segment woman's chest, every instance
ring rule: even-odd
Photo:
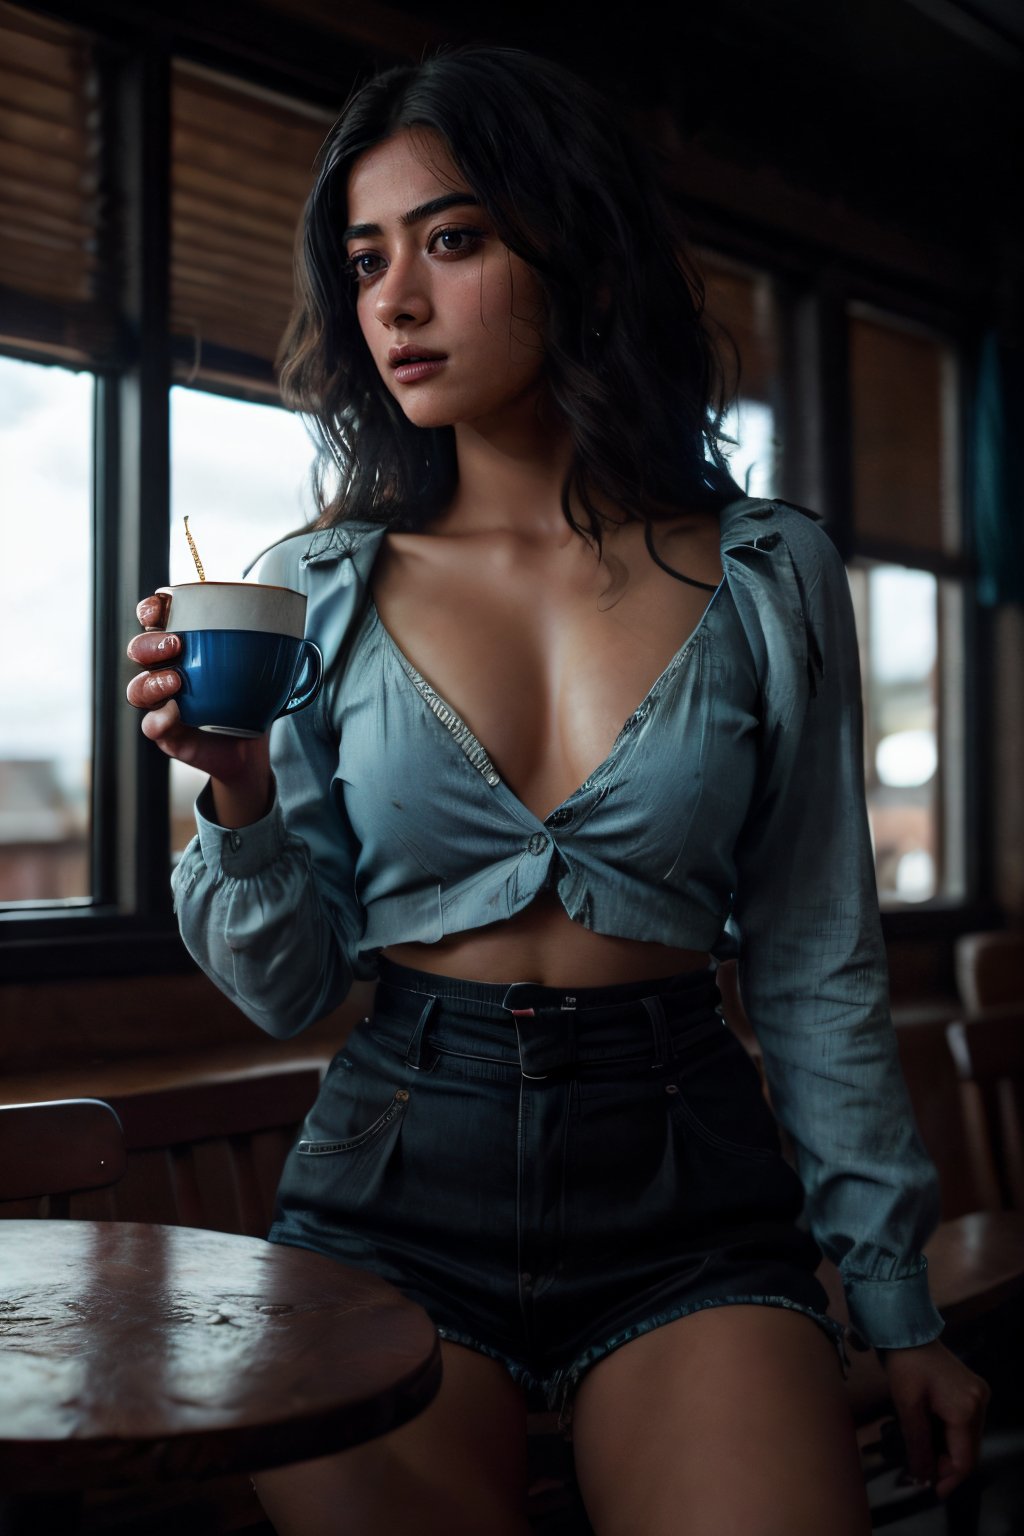
[[[565,800],[605,762],[624,726],[700,626],[713,593],[678,581],[653,566],[631,570],[613,558],[596,582],[522,563],[498,571],[451,562],[442,579],[416,580],[426,574],[386,564],[384,580],[375,579],[374,594],[378,617],[390,642],[472,733],[520,801],[541,818]]]

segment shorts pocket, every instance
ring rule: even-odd
[[[346,1066],[344,1060],[324,1080],[318,1100],[310,1112],[285,1162],[277,1197],[277,1219],[283,1230],[331,1232],[333,1242],[344,1231],[352,1232],[364,1225],[368,1211],[393,1189],[395,1169],[401,1158],[401,1134],[411,1097],[409,1089],[369,1072],[364,1074]]]
[[[301,1156],[326,1156],[356,1151],[367,1146],[398,1118],[403,1114],[410,1097],[408,1090],[401,1088],[396,1090],[391,1101],[370,1125],[356,1134],[342,1139],[299,1139],[296,1145],[296,1153]]]
[[[665,1090],[671,1112],[709,1149],[731,1157],[759,1160],[780,1156],[781,1146],[776,1120],[763,1095],[756,1065],[731,1030],[724,1023],[720,1034],[708,1037],[681,1053],[670,1068]]]

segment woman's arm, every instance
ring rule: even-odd
[[[826,535],[782,506],[775,516],[789,525],[734,549],[731,579],[763,685],[762,773],[739,844],[734,916],[740,935],[739,977],[744,1003],[762,1048],[774,1108],[794,1143],[811,1229],[827,1257],[839,1267],[853,1326],[881,1355],[902,1430],[910,1474],[945,1498],[977,1464],[989,1387],[938,1341],[944,1323],[930,1298],[922,1247],[939,1220],[939,1181],[914,1124],[888,1004],[888,983],[863,785],[862,708],[856,632],[845,569]]]
[[[292,1035],[340,1001],[353,979],[349,952],[360,923],[350,885],[354,853],[329,794],[338,745],[310,710],[295,729],[277,734],[278,784],[274,777],[268,736],[250,740],[211,735],[181,723],[175,696],[181,681],[173,666],[181,652],[178,636],[164,632],[167,597],[158,593],[140,602],[137,617],[146,630],[129,643],[128,656],[146,669],[130,681],[127,701],[144,712],[140,728],[164,753],[211,775],[196,808],[199,834],[186,848],[171,880],[185,945],[214,981],[259,1025],[278,1036]],[[281,802],[292,806],[292,826],[286,833]]]
[[[200,794],[196,808],[198,832],[183,854],[172,879],[179,925],[186,947],[206,973],[259,1026],[279,1039],[294,1035],[342,1001],[353,980],[353,952],[363,922],[354,891],[355,839],[331,788],[339,747],[319,702],[306,710],[276,722],[271,731],[271,805],[264,815],[248,825],[223,825],[218,819],[210,784]]]
[[[763,713],[760,775],[736,852],[737,876],[733,915],[740,937],[739,981],[746,1010],[761,1045],[774,1108],[793,1141],[813,1235],[842,1275],[852,1324],[869,1344],[893,1349],[924,1344],[938,1335],[944,1325],[929,1296],[922,1247],[939,1219],[937,1174],[921,1143],[904,1083],[888,1001],[888,983],[863,785],[862,711],[857,643],[848,583],[842,561],[827,535],[806,518],[783,506],[761,526],[764,546],[734,549],[741,612],[761,678]]]

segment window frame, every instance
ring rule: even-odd
[[[886,939],[939,939],[949,944],[962,932],[1001,925],[995,902],[984,894],[993,890],[991,803],[980,787],[993,782],[992,703],[988,682],[993,670],[993,630],[977,600],[970,506],[969,428],[973,412],[978,336],[963,315],[908,284],[886,282],[874,275],[850,270],[837,274],[822,296],[831,364],[822,371],[838,381],[828,408],[831,418],[827,436],[835,451],[827,458],[830,474],[823,508],[829,520],[829,529],[848,566],[860,559],[903,565],[956,583],[960,588],[964,654],[962,694],[958,704],[964,728],[963,748],[957,775],[962,787],[963,898],[941,895],[919,903],[888,903],[881,911]],[[852,418],[849,393],[849,318],[857,312],[872,314],[879,322],[933,337],[949,347],[956,375],[955,427],[959,550],[931,550],[858,533],[854,516],[852,462]],[[942,790],[938,814],[945,819],[950,809]],[[944,644],[940,614],[940,647]]]
[[[323,35],[299,25],[282,54],[279,34],[241,58],[226,31],[219,39],[186,18],[179,28],[125,22],[117,6],[71,0],[18,0],[24,9],[54,14],[92,32],[96,42],[101,106],[111,120],[105,136],[105,169],[114,212],[106,228],[122,228],[128,238],[100,255],[121,273],[122,309],[95,372],[94,475],[94,763],[92,821],[93,900],[87,905],[0,909],[0,972],[11,981],[192,971],[172,913],[169,879],[169,762],[139,731],[138,714],[124,703],[122,680],[130,675],[123,624],[140,596],[165,580],[169,518],[169,409],[175,366],[191,363],[189,344],[169,336],[171,56],[211,67],[228,77],[329,108],[339,105],[338,82],[365,70],[365,57],[340,37],[325,49]],[[767,274],[774,285],[781,328],[780,434],[785,444],[785,494],[820,511],[842,556],[897,559],[901,548],[857,539],[853,526],[845,325],[849,304],[865,303],[934,329],[955,347],[958,360],[961,509],[967,512],[966,431],[976,335],[959,310],[896,267],[882,273],[867,260],[825,258],[812,243],[687,197],[692,244]],[[991,820],[980,786],[992,781],[991,626],[975,599],[968,527],[958,556],[933,556],[936,572],[964,583],[965,677],[983,685],[966,689],[964,750],[966,899],[883,911],[885,937],[950,941],[957,933],[999,922],[994,903],[979,894],[992,889]],[[266,402],[273,392],[272,371],[261,360],[210,347],[205,358],[239,383],[202,387]],[[3,352],[32,361],[62,363],[54,348],[26,343]],[[900,563],[932,569],[921,550]]]

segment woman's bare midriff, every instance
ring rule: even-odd
[[[400,944],[382,950],[385,957],[399,964],[430,973],[486,982],[530,981],[539,985],[562,988],[601,987],[676,974],[705,967],[711,958],[708,953],[598,934],[571,920],[554,893],[544,892],[518,915],[504,922],[450,936],[435,944]]]

